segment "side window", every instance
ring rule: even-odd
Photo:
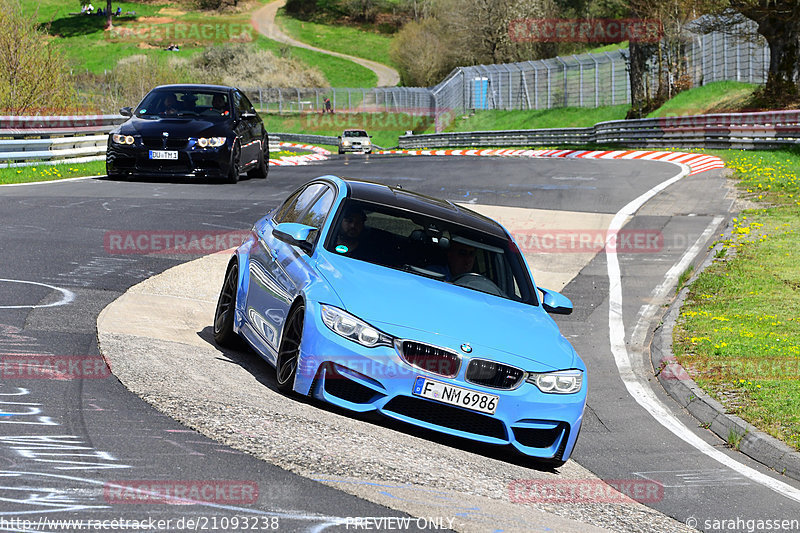
[[[303,216],[302,223],[320,229],[328,215],[335,198],[334,192],[330,189],[327,189],[311,207],[305,215]]]
[[[301,222],[300,218],[314,199],[326,188],[325,185],[317,183],[309,186],[290,197],[275,215],[274,220],[277,223],[292,222]]]
[[[251,112],[253,108],[247,97],[242,93],[237,90],[234,94],[235,106],[236,104],[238,115],[240,116],[244,113]]]
[[[254,111],[254,107],[247,97],[244,93],[240,93],[241,97],[241,101],[240,102],[243,107],[247,111]]]

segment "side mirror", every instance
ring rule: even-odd
[[[573,308],[572,302],[568,298],[557,292],[546,289],[539,288],[543,296],[542,301],[543,308],[547,313],[567,315],[572,314]]]
[[[308,254],[312,251],[313,245],[309,240],[313,232],[317,231],[317,228],[303,224],[286,222],[278,224],[273,230],[273,234],[276,238],[293,246],[296,246]]]
[[[132,108],[130,107],[124,107],[119,110],[120,115],[127,117],[132,117],[133,115]]]

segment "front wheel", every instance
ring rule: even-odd
[[[276,375],[277,387],[279,391],[286,394],[291,392],[293,388],[299,361],[300,347],[302,340],[304,317],[304,305],[300,304],[294,308],[286,323],[283,338],[280,347],[276,363]]]
[[[222,286],[215,313],[213,332],[215,342],[220,346],[227,347],[236,347],[239,342],[239,338],[233,328],[238,282],[238,263],[234,261],[229,269]]]
[[[258,163],[254,168],[248,171],[248,177],[258,179],[266,179],[268,175],[268,169],[269,149],[266,139],[262,145],[262,146],[262,147]]]
[[[229,183],[234,184],[238,182],[241,171],[241,149],[238,141],[235,141],[231,150],[231,158],[228,175],[226,181]]]

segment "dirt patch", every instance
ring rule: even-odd
[[[166,24],[175,22],[176,20],[175,18],[167,17],[160,17],[154,16],[152,17],[140,17],[136,19],[137,22],[149,24]]]
[[[181,10],[177,8],[171,7],[166,7],[159,10],[159,14],[167,16],[175,17],[180,16],[187,14],[187,11]]]

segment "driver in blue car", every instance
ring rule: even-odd
[[[475,247],[456,241],[451,241],[446,257],[447,261],[447,265],[435,265],[428,267],[432,271],[445,275],[445,281],[451,281],[461,275],[473,271],[477,251]]]

